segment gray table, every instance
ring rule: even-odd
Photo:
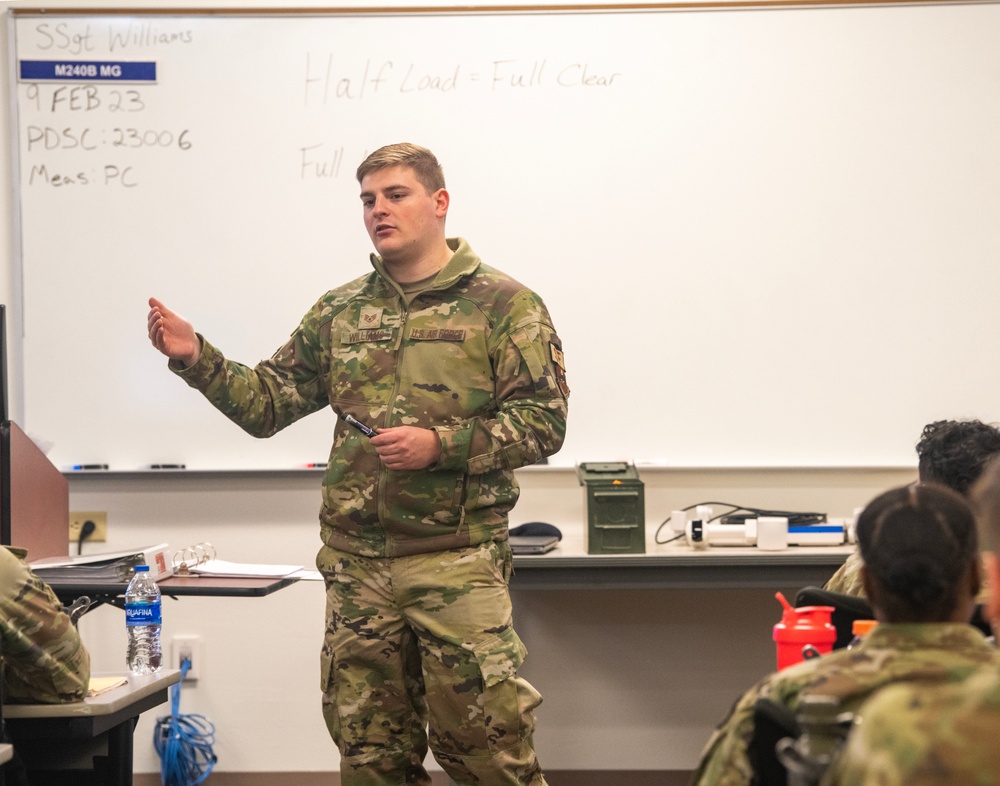
[[[663,545],[648,545],[646,554],[592,555],[586,553],[582,538],[567,534],[554,551],[544,555],[517,555],[514,560],[515,573],[510,588],[519,590],[558,589],[731,589],[823,585],[854,549],[854,545],[794,547],[781,551],[763,551],[753,547],[711,546],[703,550],[695,550],[682,541]]]
[[[39,764],[47,761],[46,751],[66,750],[74,746],[86,747],[101,735],[107,735],[108,772],[104,782],[109,786],[129,786],[132,782],[134,725],[140,714],[167,701],[169,687],[180,680],[179,670],[164,670],[157,674],[145,676],[129,676],[127,684],[78,702],[63,704],[5,704],[2,710],[8,731],[28,769],[40,769]]]

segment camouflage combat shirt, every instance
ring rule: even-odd
[[[392,471],[383,466],[367,438],[338,418],[323,486],[320,535],[328,546],[370,558],[425,553],[507,538],[507,516],[520,492],[512,470],[534,463],[558,450],[565,435],[568,390],[561,343],[540,297],[510,277],[482,263],[463,239],[448,239],[454,255],[429,286],[417,293],[409,304],[376,255],[371,256],[374,271],[324,295],[305,316],[287,342],[271,358],[252,368],[230,361],[205,339],[199,361],[186,370],[174,360],[170,367],[237,424],[256,437],[267,437],[301,418],[328,406],[375,428],[405,425],[434,429],[441,439],[441,458],[432,468],[416,471]]]
[[[16,703],[56,703],[82,700],[87,691],[90,675],[90,657],[70,619],[50,587],[30,570],[24,560],[25,550],[0,546],[0,638],[4,667],[4,689],[6,701]]]
[[[753,732],[753,707],[758,698],[766,698],[795,710],[803,695],[825,695],[839,698],[841,711],[852,712],[876,689],[894,682],[946,683],[959,681],[978,669],[988,666],[1000,669],[1000,653],[990,645],[980,631],[970,625],[953,623],[903,624],[880,623],[855,648],[837,650],[824,656],[791,666],[762,680],[740,698],[709,740],[692,783],[702,786],[727,786],[750,783],[752,774],[748,748]]]
[[[875,783],[885,786],[950,786],[961,784],[996,786],[1000,783],[1000,702],[1000,672],[995,667],[980,670],[960,683],[932,687],[903,684],[888,687],[863,704],[845,747],[823,782],[824,786]]]
[[[860,571],[863,561],[859,550],[855,549],[847,558],[844,563],[825,584],[823,588],[828,591],[867,599],[861,580]]]

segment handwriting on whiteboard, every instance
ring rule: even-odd
[[[262,64],[256,74],[273,79],[279,91],[262,96],[290,96],[299,107],[300,117],[290,117],[284,169],[288,179],[330,181],[347,175],[345,161],[362,158],[364,150],[344,150],[341,109],[396,101],[450,98],[457,102],[474,93],[498,101],[530,101],[530,95],[578,95],[582,101],[617,92],[630,83],[626,71],[598,58],[530,52],[520,57],[503,57],[499,51],[449,59],[404,55],[396,59],[345,55],[314,46],[293,58]],[[195,153],[230,150],[234,139],[246,137],[246,115],[220,115],[233,125],[205,127],[202,115],[193,115],[183,94],[189,87],[173,80],[177,68],[164,66],[151,84],[113,84],[87,80],[23,79],[18,82],[19,134],[22,185],[34,188],[98,187],[133,188],[158,179],[183,177],[186,167],[205,166]],[[195,56],[199,37],[184,21],[117,21],[113,24],[42,21],[19,39],[19,53],[88,68],[87,60],[131,50],[158,66]],[[200,94],[226,93],[229,85],[208,72],[196,86]],[[240,108],[259,106],[251,77],[244,84]],[[152,162],[169,156],[168,168]]]
[[[553,87],[560,88],[614,88],[624,80],[620,72],[597,69],[586,63],[550,63],[546,58],[529,61],[507,60],[493,60],[481,66],[456,65],[434,69],[415,63],[397,63],[390,61],[374,63],[370,60],[356,66],[338,67],[333,54],[317,60],[307,53],[304,80],[305,102],[307,106],[343,100],[359,100],[376,96],[380,93],[455,92],[466,89],[484,89],[492,91]]]

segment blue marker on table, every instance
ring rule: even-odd
[[[108,464],[79,464],[72,467],[73,471],[94,470],[108,470],[109,466]]]
[[[352,415],[346,413],[342,415],[343,420],[369,438],[376,436],[377,432],[371,428],[354,418]]]

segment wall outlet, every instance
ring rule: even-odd
[[[69,512],[69,539],[71,543],[77,543],[85,521],[92,521],[97,528],[85,539],[84,543],[93,542],[107,542],[107,512],[85,511],[83,512]]]
[[[190,659],[190,666],[183,680],[189,682],[197,681],[203,666],[202,660],[203,656],[200,637],[196,635],[175,635],[172,639],[172,647],[171,668],[180,670],[182,662],[185,658]]]

